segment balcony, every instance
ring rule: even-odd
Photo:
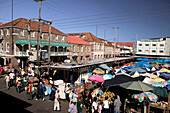
[[[50,56],[69,56],[70,54],[70,52],[52,52],[51,51]]]
[[[29,52],[28,54],[29,50],[26,51],[19,51],[15,52],[15,54],[13,55],[20,57],[29,57]]]

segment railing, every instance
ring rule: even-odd
[[[53,56],[59,56],[66,55],[66,56],[71,54],[69,53],[71,52],[51,52],[50,55]]]
[[[23,51],[19,51],[15,53],[15,56],[29,56],[28,51],[25,51],[21,52]]]

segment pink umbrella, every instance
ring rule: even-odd
[[[104,82],[104,78],[102,76],[98,75],[93,75],[89,77],[88,80],[88,81],[99,82]]]

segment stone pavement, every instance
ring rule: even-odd
[[[32,113],[55,113],[58,111],[54,111],[53,108],[53,101],[48,100],[49,98],[49,96],[46,96],[44,101],[41,99],[36,101],[35,98],[32,100],[27,100],[26,91],[21,92],[20,94],[16,92],[16,91],[15,87],[12,87],[8,90],[6,89],[5,82],[3,77],[0,77],[0,93],[1,111],[3,110],[5,112],[15,112]],[[61,111],[57,112],[60,113],[67,113],[68,107],[68,102],[64,101],[66,100],[61,100]]]

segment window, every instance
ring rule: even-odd
[[[65,37],[65,36],[63,36],[62,39],[63,42]]]
[[[41,39],[44,39],[44,33],[41,34]]]
[[[79,52],[79,46],[77,46],[77,52]]]
[[[149,50],[145,50],[145,52],[149,52]]]
[[[1,43],[1,51],[3,51],[3,43]]]
[[[158,52],[162,53],[165,51],[161,50]]]
[[[152,46],[156,46],[156,44],[152,44]]]
[[[142,44],[139,44],[139,46],[142,46]]]
[[[56,35],[56,41],[58,41],[58,37],[60,36]]]
[[[138,50],[138,52],[142,52],[142,50]]]
[[[81,46],[81,52],[83,52],[83,46]]]
[[[24,30],[20,30],[20,36],[23,37],[24,35]]]
[[[90,47],[88,47],[88,52],[90,52]]]
[[[73,44],[73,52],[75,52],[75,46]]]
[[[7,29],[7,33],[6,36],[9,36],[10,34],[9,29]]]
[[[6,45],[6,51],[9,52],[9,42],[7,42]]]
[[[157,52],[155,51],[157,50],[152,50],[153,53]]]
[[[33,37],[35,37],[35,32],[30,32],[30,36]]]
[[[149,44],[145,44],[145,46],[149,46]]]
[[[2,28],[1,30],[1,35],[3,36],[4,35],[3,30]]]
[[[160,46],[164,46],[164,44],[160,44]]]
[[[87,52],[87,47],[85,47],[85,52]]]

